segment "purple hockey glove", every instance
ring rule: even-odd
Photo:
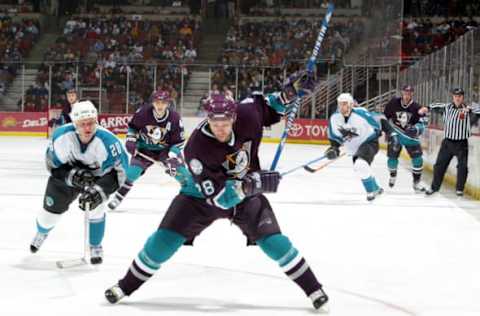
[[[285,104],[289,103],[298,97],[302,97],[309,94],[313,91],[314,87],[314,80],[312,72],[303,71],[299,71],[291,75],[284,84],[282,91],[282,97]]]
[[[127,135],[126,140],[126,144],[125,142],[126,149],[132,156],[135,155],[137,144],[137,138],[132,136]]]
[[[279,173],[276,171],[260,170],[262,171],[248,173],[243,179],[242,187],[244,192],[246,196],[250,196],[263,193],[273,193],[277,192],[278,186],[281,178]]]

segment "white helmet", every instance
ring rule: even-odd
[[[354,104],[354,100],[351,94],[349,93],[343,93],[339,95],[337,99],[337,104],[341,102],[347,102],[349,105],[353,106]]]
[[[87,100],[88,101],[83,101],[75,103],[72,107],[71,111],[70,116],[73,122],[79,121],[80,120],[93,118],[96,120],[98,116],[98,113],[96,108],[93,104],[92,102]]]

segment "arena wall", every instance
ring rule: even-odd
[[[0,136],[34,136],[47,137],[51,132],[48,127],[48,121],[56,115],[58,115],[58,111],[52,111],[50,114],[46,112],[0,112]],[[307,119],[296,119],[288,138],[288,143],[321,144],[328,144],[327,129],[327,124],[326,120]],[[469,175],[466,187],[466,193],[477,199],[480,199],[480,135],[473,135],[469,141]],[[436,129],[428,129],[422,137],[422,141],[424,153],[425,169],[432,171],[443,136],[443,131]],[[119,114],[100,114],[99,121],[102,126],[116,133],[123,138],[127,130],[127,125],[131,115]],[[263,141],[277,143],[283,131],[284,125],[285,124],[281,123],[265,129]],[[184,117],[183,120],[187,136],[191,134],[196,127],[204,118],[198,117]],[[450,165],[444,181],[455,186],[456,176],[456,161],[455,157]],[[407,155],[403,151],[402,156],[405,159],[409,159]],[[385,148],[384,141],[381,147]]]

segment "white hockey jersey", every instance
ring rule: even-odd
[[[349,117],[345,118],[341,113],[337,111],[330,117],[328,131],[328,138],[344,146],[347,154],[352,155],[356,153],[359,147],[363,144],[379,137],[381,132],[381,125],[369,111],[363,108],[353,108]]]
[[[81,143],[75,129],[74,125],[70,123],[57,128],[54,133],[46,153],[47,169],[58,168],[65,164],[87,168],[96,176],[100,177],[108,173],[113,169],[117,170],[118,181],[120,185],[126,180],[126,171],[128,167],[128,157],[125,149],[123,145],[115,135],[103,127],[98,126],[95,134],[90,142],[86,145]]]

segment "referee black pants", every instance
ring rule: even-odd
[[[467,179],[468,169],[468,140],[456,140],[444,139],[442,142],[433,171],[433,179],[431,187],[433,191],[437,191],[440,189],[445,173],[452,158],[456,156],[458,161],[457,168],[457,174],[456,191],[463,191]]]

